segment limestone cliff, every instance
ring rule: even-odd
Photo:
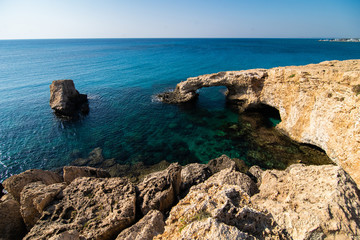
[[[196,90],[203,87],[224,86],[228,88],[227,99],[238,104],[241,110],[261,103],[269,105],[278,109],[282,120],[277,128],[287,134],[294,140],[315,145],[323,149],[333,161],[344,168],[359,185],[360,183],[360,110],[359,106],[360,100],[360,60],[348,60],[344,61],[330,61],[302,66],[291,66],[268,69],[256,69],[252,70],[223,72],[190,78],[178,84],[174,92],[158,95],[164,102],[177,103],[189,101],[197,96]]]

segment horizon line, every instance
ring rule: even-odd
[[[77,37],[69,38],[63,37],[65,38],[59,37],[61,38],[6,38],[0,39],[0,41],[13,40],[75,40],[96,39],[321,39],[352,39],[352,38],[356,39],[359,37]]]

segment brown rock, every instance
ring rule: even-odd
[[[225,155],[223,155],[219,157],[211,160],[208,162],[208,166],[211,171],[212,174],[219,172],[224,169],[229,168],[233,169],[237,169],[237,167],[234,161],[230,160],[232,159]]]
[[[185,197],[175,206],[171,209],[170,214],[167,220],[164,233],[154,238],[167,240],[172,239],[195,239],[203,233],[207,236],[204,232],[207,229],[212,232],[211,236],[215,236],[224,234],[226,233],[219,233],[222,229],[231,233],[227,239],[231,239],[231,236],[249,236],[249,239],[259,238],[260,239],[287,239],[287,235],[281,228],[277,226],[271,215],[259,210],[251,203],[249,195],[236,185],[229,185],[225,183],[218,177],[222,181],[217,182],[211,177],[203,183],[193,186]],[[206,224],[197,222],[205,220]],[[236,227],[238,231],[231,227],[230,226]],[[228,170],[222,170],[223,173]],[[199,229],[203,226],[203,230]],[[213,220],[206,220],[209,218]],[[219,225],[218,223],[224,223]]]
[[[20,212],[29,231],[32,228],[41,216],[43,209],[48,206],[49,203],[53,201],[55,197],[59,194],[59,192],[65,188],[65,183],[61,183],[46,185],[41,182],[34,182],[26,185],[21,192],[20,197]]]
[[[219,172],[210,177],[206,182],[209,184],[210,183],[223,184],[234,185],[238,186],[245,192],[250,196],[257,192],[257,188],[255,183],[252,181],[250,177],[243,173],[236,171],[235,170],[230,168],[225,168],[227,169],[222,170]]]
[[[340,167],[331,165],[315,166],[306,166],[297,164],[289,167],[286,171],[270,170],[265,171],[262,177],[262,183],[260,187],[260,192],[252,197],[252,202],[257,205],[262,209],[269,211],[280,226],[286,229],[293,239],[356,239],[356,236],[360,236],[360,192],[355,183]]]
[[[2,185],[2,183],[0,183],[0,198],[4,195],[3,190],[4,189]]]
[[[156,235],[161,234],[164,230],[165,223],[164,222],[164,217],[162,213],[160,211],[156,210],[152,210],[146,214],[141,220],[132,226],[124,230],[120,233],[116,239],[117,240],[152,240]]]
[[[228,90],[227,99],[237,104],[241,111],[251,106],[262,104],[269,105],[279,110],[281,122],[276,126],[294,140],[299,142],[311,144],[323,149],[333,161],[345,169],[359,185],[360,181],[360,126],[359,122],[360,110],[359,106],[360,100],[360,60],[347,60],[345,61],[330,61],[302,66],[291,66],[268,69],[257,69],[241,71],[233,71],[210,74],[189,78],[185,81],[177,84],[176,89],[163,100],[176,103],[188,101],[196,97],[196,90],[203,87],[220,86],[226,86]]]
[[[61,176],[53,172],[36,169],[31,169],[33,170],[28,170],[24,172],[10,177],[3,182],[3,185],[6,191],[13,195],[16,200],[20,202],[20,194],[23,188],[23,187],[32,182],[35,182],[40,181],[46,185],[62,182],[62,180]]]
[[[50,240],[80,240],[80,236],[78,232],[75,230],[69,230],[71,231],[62,232],[58,234],[57,234],[49,239]]]
[[[72,80],[54,80],[50,86],[50,106],[57,114],[65,116],[72,117],[78,112],[80,111],[85,114],[89,112],[88,102],[87,99],[87,95],[79,93],[75,88],[74,84]]]
[[[20,213],[20,206],[18,202],[10,197],[4,196],[0,201],[0,240],[14,240],[21,239],[25,236],[26,232],[26,228]]]
[[[152,173],[146,176],[142,182],[138,184],[137,188],[139,193],[138,196],[138,204],[140,208],[143,215],[145,215],[151,210],[155,209],[160,211],[163,213],[171,207],[176,199],[180,191],[181,177],[181,166],[177,163],[173,163],[165,170],[158,172]]]
[[[211,171],[207,165],[205,164],[194,163],[186,165],[182,168],[181,173],[181,188],[180,186],[181,191],[187,193],[191,186],[196,185],[203,182],[211,176]]]
[[[98,148],[95,148],[90,152],[88,157],[84,159],[83,158],[79,158],[75,160],[71,163],[71,165],[80,166],[84,166],[97,167],[95,168],[99,167],[103,168],[104,167],[103,164],[105,160],[102,154],[102,150],[100,147],[96,147]]]
[[[183,240],[204,239],[230,239],[228,240],[234,239],[255,240],[256,238],[245,233],[240,231],[240,230],[233,226],[227,225],[212,218],[208,218],[202,221],[196,221],[191,223],[183,229],[181,230],[181,234],[179,239]]]
[[[248,174],[255,180],[258,187],[261,185],[262,178],[261,177],[264,171],[259,167],[259,166],[255,165],[253,166],[249,169]]]
[[[101,169],[89,167],[68,166],[67,167],[66,165],[63,169],[63,177],[65,182],[69,183],[71,182],[75,179],[79,177],[88,177],[105,178],[110,177],[110,174],[106,171]]]
[[[135,188],[127,179],[119,178],[85,178],[78,178],[71,182],[62,192],[62,194],[58,195],[59,200],[53,202],[44,210],[41,218],[26,236],[24,239],[47,239],[55,237],[64,232],[76,231],[80,234],[80,239],[114,239],[124,229],[130,226],[135,220],[136,198]]]

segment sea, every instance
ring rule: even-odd
[[[240,114],[225,101],[225,87],[204,88],[199,90],[199,98],[193,103],[182,105],[170,105],[159,102],[155,94],[174,89],[177,83],[198,75],[223,71],[310,64],[328,60],[360,59],[360,43],[320,42],[316,39],[52,39],[48,40],[0,40],[0,180],[31,168],[48,169],[55,169],[69,164],[77,158],[86,158],[94,148],[101,148],[105,159],[113,158],[120,164],[134,164],[141,162],[148,166],[164,160],[171,162],[178,162],[183,165],[194,162],[204,163],[223,154],[233,158],[243,159],[249,166],[256,164],[264,168],[285,168],[291,160],[307,163],[304,156],[313,151],[324,154],[321,150],[293,142],[277,132],[275,126],[281,119],[275,114],[264,114],[260,111]],[[72,121],[66,121],[55,116],[49,105],[50,92],[49,87],[53,80],[72,79],[79,92],[88,95],[90,110],[89,114]]]

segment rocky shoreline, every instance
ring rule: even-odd
[[[9,178],[2,183],[7,193],[0,199],[0,225],[1,239],[223,239],[358,239],[360,235],[360,191],[354,181],[341,167],[332,165],[310,166],[295,164],[283,171],[277,170],[263,170],[255,165],[245,173],[240,172],[237,163],[224,155],[205,164],[190,164],[183,167],[174,162],[164,170],[148,174],[136,185],[124,177],[110,177],[109,173],[101,169],[86,167],[68,166],[63,168],[63,174],[41,170],[29,170]]]
[[[0,186],[6,190],[0,200],[0,239],[49,239],[54,240],[117,239],[263,239],[360,239],[360,218],[359,161],[360,126],[358,122],[360,111],[357,107],[360,100],[360,60],[343,61],[333,61],[304,66],[217,73],[197,77],[178,84],[174,92],[158,96],[166,102],[175,103],[190,101],[197,96],[196,90],[202,87],[224,86],[228,88],[227,98],[238,105],[241,111],[263,104],[271,106],[279,110],[282,122],[276,127],[296,141],[313,144],[324,149],[337,165],[315,165],[294,164],[283,170],[264,170],[257,166],[247,167],[243,161],[223,155],[204,164],[194,163],[181,166],[177,163],[162,162],[154,167],[136,165],[131,167],[118,164],[114,159],[103,159],[100,149],[96,149],[85,159],[78,159],[71,164],[80,166],[67,166],[58,171],[49,171],[34,169],[9,177]],[[82,165],[96,166],[97,168]]]
[[[282,121],[276,127],[295,141],[314,145],[324,150],[332,161],[344,168],[359,185],[360,181],[360,126],[359,122],[360,110],[359,106],[360,102],[360,60],[347,60],[343,61],[329,61],[301,66],[291,66],[268,69],[256,69],[240,71],[233,71],[210,74],[189,78],[185,81],[178,83],[174,91],[169,93],[160,94],[159,98],[168,103],[181,103],[190,101],[197,97],[197,90],[203,87],[222,86],[227,87],[227,99],[230,103],[234,103],[241,111],[263,104],[276,108],[279,112]]]

